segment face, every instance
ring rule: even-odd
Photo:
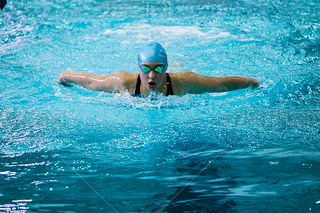
[[[145,62],[140,65],[145,65],[150,67],[151,69],[151,70],[148,74],[144,74],[141,70],[140,66],[139,68],[139,72],[142,84],[143,87],[148,91],[159,91],[161,88],[164,82],[164,78],[165,76],[166,70],[165,70],[161,73],[156,72],[154,69],[156,67],[164,64],[157,62]]]

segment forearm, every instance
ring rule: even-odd
[[[224,79],[219,82],[223,88],[227,91],[235,90],[239,89],[243,89],[249,87],[255,88],[259,86],[259,81],[253,78],[251,78],[243,76],[233,76],[231,77],[224,77],[227,79]]]
[[[57,82],[65,86],[72,86],[72,84],[76,84],[89,89],[95,89],[93,86],[95,81],[97,81],[97,75],[87,73],[68,71],[66,71],[61,73],[57,80]]]

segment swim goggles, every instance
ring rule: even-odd
[[[150,66],[146,65],[140,65],[140,70],[141,68],[142,73],[147,74],[153,70],[158,73],[160,74],[164,71],[165,67],[165,65],[161,64],[163,65],[157,65],[152,69],[151,70]]]

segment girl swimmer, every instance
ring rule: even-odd
[[[98,75],[86,73],[76,72],[69,70],[61,73],[57,80],[58,83],[67,86],[72,86],[73,83],[89,89],[108,92],[118,92],[123,93],[127,91],[132,95],[138,96],[141,94],[148,94],[152,92],[160,93],[167,96],[170,95],[199,94],[209,92],[224,92],[251,87],[256,88],[260,83],[255,79],[243,76],[214,77],[198,75],[198,74],[188,71],[176,73],[166,73],[168,67],[166,50],[158,43],[152,42],[140,49],[138,56],[139,73],[136,74],[120,71],[107,75]]]

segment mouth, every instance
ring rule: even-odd
[[[157,83],[152,81],[148,83],[150,89],[151,87],[151,89],[155,88],[156,84]]]

